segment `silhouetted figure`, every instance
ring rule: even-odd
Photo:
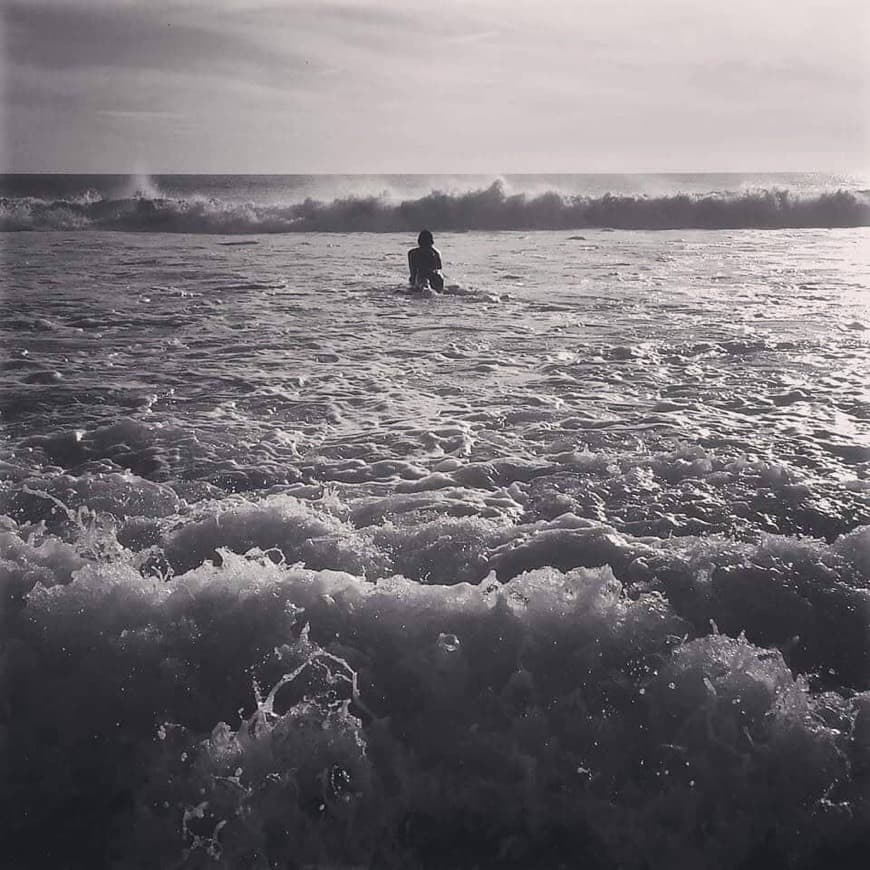
[[[434,246],[433,234],[428,230],[422,230],[417,237],[418,247],[408,251],[408,259],[410,275],[409,284],[414,288],[420,290],[430,288],[439,291],[444,289],[444,280],[441,274],[442,265],[440,253]]]

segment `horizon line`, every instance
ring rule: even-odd
[[[649,175],[754,175],[799,174],[870,175],[870,167],[861,168],[769,169],[706,169],[666,170],[644,169],[618,170],[491,170],[484,171],[464,170],[451,171],[447,170],[427,171],[423,170],[403,171],[399,170],[383,171],[373,170],[355,171],[260,171],[189,171],[145,169],[88,171],[61,169],[34,170],[30,169],[0,169],[0,175],[80,175],[103,176],[221,176],[280,177],[391,176],[487,176],[491,177],[532,175],[541,176],[593,176],[597,175],[616,176]]]

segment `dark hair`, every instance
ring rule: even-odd
[[[424,229],[419,234],[417,240],[418,246],[425,247],[432,247],[434,244],[433,234],[428,230]]]

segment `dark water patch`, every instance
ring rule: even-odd
[[[140,391],[111,388],[89,388],[85,390],[72,384],[65,384],[60,373],[42,371],[25,387],[12,384],[0,390],[0,409],[6,424],[16,424],[16,434],[27,434],[18,432],[18,427],[34,419],[38,419],[43,427],[51,428],[51,420],[56,416],[62,416],[71,411],[82,423],[103,416],[117,416],[119,411],[147,407],[152,399]],[[55,436],[34,436],[33,446],[46,445],[51,456]]]

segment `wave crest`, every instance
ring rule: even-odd
[[[280,204],[240,203],[205,197],[175,198],[139,193],[131,198],[107,199],[92,196],[53,200],[30,197],[0,199],[0,231],[41,230],[101,230],[217,234],[313,232],[411,232],[424,225],[440,231],[487,230],[562,230],[608,228],[628,230],[853,227],[870,225],[870,198],[841,189],[810,197],[799,197],[786,190],[760,190],[734,195],[710,194],[681,194],[651,197],[641,195],[567,196],[552,190],[536,196],[507,193],[499,180],[486,188],[463,193],[432,192],[420,198],[396,202],[384,197],[347,197],[325,202],[308,198],[301,202]]]

